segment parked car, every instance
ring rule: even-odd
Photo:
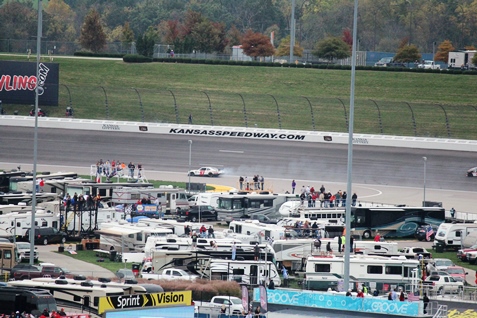
[[[433,263],[434,267],[438,270],[443,270],[445,271],[448,267],[453,266],[454,266],[454,264],[450,259],[440,258],[435,258]]]
[[[67,238],[67,234],[53,227],[43,227],[45,228],[35,227],[35,233],[34,238],[35,236],[34,244],[41,244],[46,245],[50,243],[65,243]],[[25,234],[25,235],[21,237],[21,241],[29,242],[30,229],[28,229]]]
[[[188,172],[188,176],[200,176],[217,177],[223,172],[217,168],[213,167],[201,167],[201,168],[193,170],[191,170]]]
[[[212,220],[216,221],[217,219],[217,214],[215,210],[212,206],[208,205],[194,205],[196,206],[192,206],[187,209],[181,209],[179,212],[179,218],[182,220],[190,221],[195,222],[201,220]]]
[[[10,277],[14,277],[15,272],[22,271],[40,270],[38,265],[31,265],[28,263],[20,263],[16,265],[10,270]]]
[[[459,249],[457,253],[457,258],[461,259],[460,260],[465,262],[468,261],[467,257],[467,253],[472,252],[473,252],[477,251],[477,244],[475,244],[468,248],[463,249]]]
[[[465,282],[466,275],[468,274],[465,270],[465,268],[460,266],[449,266],[446,270],[446,272],[456,280],[456,281]]]
[[[429,239],[427,239],[426,235],[429,225],[423,225],[416,229],[415,235],[414,233],[415,238],[419,240],[420,241],[433,241],[435,237],[435,233],[436,233],[438,229],[439,228],[435,226],[431,226],[432,228],[432,233],[429,237]]]
[[[381,58],[381,59],[373,65],[376,67],[386,67],[389,62],[390,64],[393,60],[393,57],[384,57],[386,58]]]
[[[30,243],[26,242],[16,242],[16,246],[19,258],[19,262],[25,261],[29,261],[30,257],[31,247],[30,248]],[[35,246],[34,253],[34,262],[38,262],[39,254],[36,247]]]

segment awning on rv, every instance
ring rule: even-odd
[[[122,228],[108,227],[110,228],[105,228],[100,230],[96,230],[95,233],[98,234],[116,236],[122,236],[139,233],[140,232],[143,230],[139,229],[135,229],[131,228],[131,229],[126,228]]]

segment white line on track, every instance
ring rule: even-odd
[[[228,150],[219,150],[219,152],[228,153],[242,153],[240,154],[244,153],[244,151],[240,151]]]

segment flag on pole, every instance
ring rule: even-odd
[[[268,311],[268,306],[267,291],[264,285],[262,285],[259,287],[260,293],[260,304],[261,308],[265,311]]]
[[[431,225],[428,225],[427,229],[426,227],[426,241],[430,241],[431,236],[434,234],[434,231]]]

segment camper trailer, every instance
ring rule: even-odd
[[[475,50],[464,50],[460,51],[457,51],[449,52],[448,59],[448,66],[449,68],[470,69],[468,70],[475,68],[475,66],[472,62],[472,60],[477,51]]]
[[[158,188],[149,187],[145,188],[119,187],[115,189],[112,196],[112,201],[117,204],[126,204],[130,205],[138,203],[144,198],[154,201],[158,198],[162,206],[162,210],[167,214],[174,214],[177,210],[189,208],[189,203],[187,199],[187,195],[184,189],[178,189],[171,186],[162,186]]]
[[[218,206],[218,199],[221,194],[222,196],[222,193],[214,192],[209,192],[205,193],[199,193],[191,196],[188,201],[190,206],[198,205],[203,206],[211,206],[215,208],[219,207]]]
[[[297,237],[296,232],[288,230],[284,227],[278,225],[261,223],[257,220],[238,220],[230,222],[229,229],[235,233],[240,234],[244,234],[254,236],[256,241],[263,242],[270,240],[284,239],[286,237]]]
[[[10,238],[14,236],[24,236],[27,230],[31,228],[31,211],[27,212],[14,212],[4,215],[0,215],[0,237]],[[53,227],[58,229],[59,225],[59,214],[51,212],[52,211],[37,210],[35,214],[35,226],[40,228],[47,227]]]
[[[173,233],[171,230],[158,227],[150,227],[144,224],[125,224],[122,222],[112,222],[110,223],[101,223],[100,230],[96,230],[95,233],[100,235],[100,249],[109,251],[112,250],[120,251],[121,253],[128,252],[144,252],[145,245],[149,236],[166,236]]]
[[[418,260],[407,259],[403,256],[390,258],[378,256],[356,255],[350,255],[350,267],[349,276],[351,284],[367,282],[373,290],[382,291],[391,288],[417,282],[418,279],[416,274],[419,264]],[[316,290],[325,290],[338,287],[344,278],[344,258],[333,256],[311,256],[307,258],[305,285],[307,289]],[[342,286],[342,290],[347,290],[349,286]]]
[[[239,283],[254,286],[266,283],[272,279],[277,287],[281,286],[281,280],[275,264],[269,261],[259,261],[261,262],[246,260],[211,259],[209,267],[210,275],[210,279],[217,279],[235,281]]]
[[[444,244],[445,249],[450,249],[454,248],[456,249],[461,248],[462,238],[468,236],[472,232],[477,231],[477,223],[442,223],[439,227],[435,236],[434,244]]]

